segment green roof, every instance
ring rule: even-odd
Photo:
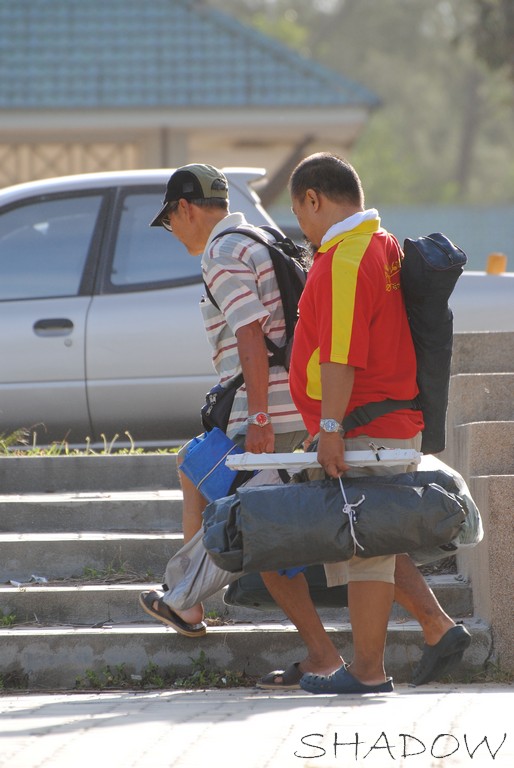
[[[209,7],[200,0],[3,0],[0,4],[0,109],[162,108],[229,107],[276,107],[357,106],[372,107],[378,104],[377,96],[360,85],[300,55],[278,42]]]

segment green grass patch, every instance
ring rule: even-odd
[[[0,691],[20,690],[27,691],[29,686],[28,681],[28,675],[19,671],[13,670],[13,671],[0,674]]]
[[[121,435],[116,434],[109,440],[103,433],[101,437],[100,446],[93,447],[90,437],[85,438],[85,448],[72,448],[65,437],[62,441],[57,441],[49,445],[37,446],[37,433],[28,429],[21,428],[10,433],[0,433],[0,456],[30,457],[51,456],[100,456],[111,455],[174,454],[179,450],[179,446],[154,449],[149,449],[137,446],[135,441],[128,431],[123,433],[130,443],[129,447],[117,445]]]
[[[227,670],[220,670],[213,667],[205,653],[201,651],[197,659],[191,657],[191,670],[187,674],[179,673],[172,668],[163,668],[151,662],[147,666],[141,674],[131,674],[123,663],[113,668],[107,666],[98,672],[91,670],[86,670],[85,675],[77,678],[75,688],[80,689],[106,690],[113,689],[181,689],[186,690],[199,689],[252,687],[255,683],[255,678],[250,678],[243,672],[235,672]]]

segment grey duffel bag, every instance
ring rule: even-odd
[[[392,476],[345,478],[343,484],[345,499],[338,480],[326,480],[275,486],[260,486],[238,489],[235,494],[211,503],[204,512],[204,545],[216,564],[227,571],[248,573],[347,560],[353,556],[369,557],[406,552],[410,554],[448,545],[458,537],[473,503],[470,497],[462,497],[452,476],[439,470],[425,472],[401,473]],[[453,487],[451,491],[444,488],[445,484]]]

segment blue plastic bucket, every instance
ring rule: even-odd
[[[215,428],[190,441],[180,468],[183,473],[189,478],[208,501],[213,501],[227,495],[236,476],[236,472],[228,468],[225,463],[227,456],[244,452],[243,448],[239,447],[218,428]]]

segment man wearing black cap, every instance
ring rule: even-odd
[[[281,366],[270,365],[265,335],[279,347],[285,343],[284,316],[272,263],[266,247],[241,233],[222,234],[226,229],[237,227],[252,228],[242,214],[229,212],[227,179],[221,171],[209,165],[191,164],[178,169],[169,179],[163,205],[150,226],[164,226],[184,244],[192,256],[201,256],[203,278],[216,304],[204,298],[200,305],[208,338],[213,348],[213,363],[222,385],[243,371],[244,383],[236,393],[226,434],[252,453],[291,452],[306,438],[306,430],[290,395],[287,371]],[[293,664],[283,672],[265,676],[270,687],[299,687],[299,680],[303,672],[329,673],[341,665],[341,658],[323,627],[311,599],[305,577],[301,573],[290,578],[273,572],[261,575],[270,593],[295,624],[308,648],[308,655],[302,662]],[[139,596],[141,605],[146,612],[189,637],[205,634],[202,604],[178,612],[166,604],[166,592],[148,591]],[[183,473],[179,472],[184,497],[183,512],[184,542],[189,542],[202,526],[202,515],[206,502],[195,486]]]

